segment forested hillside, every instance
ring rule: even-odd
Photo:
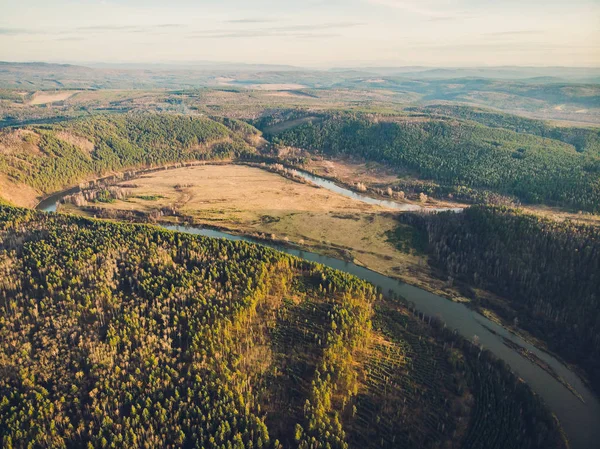
[[[325,116],[278,133],[271,138],[277,144],[294,146],[329,155],[350,155],[385,163],[395,167],[413,170],[422,178],[431,179],[447,185],[489,189],[502,193],[516,196],[526,202],[565,206],[590,211],[600,211],[600,157],[589,152],[578,153],[575,147],[561,141],[503,129],[489,127],[469,121],[461,121],[453,119],[415,117],[385,117],[340,113]]]
[[[554,420],[529,389],[491,355],[434,323],[427,325],[398,302],[380,298],[371,286],[354,277],[252,244],[197,237],[147,227],[104,222],[0,206],[0,440],[4,448],[47,447],[104,447],[301,448],[564,448]]]
[[[498,308],[494,309],[511,322],[517,318],[520,325],[548,343],[549,347],[567,360],[585,368],[596,391],[600,391],[600,230],[596,227],[552,221],[525,214],[513,209],[475,206],[467,209],[462,214],[444,213],[423,216],[411,214],[401,215],[401,222],[412,224],[427,232],[430,252],[434,264],[442,268],[451,276],[473,285],[489,289],[506,298],[511,309]]]
[[[490,110],[467,106],[447,104],[408,108],[407,110],[413,112],[419,112],[434,116],[448,116],[475,121],[489,127],[506,129],[521,133],[525,133],[561,141],[574,146],[578,152],[600,155],[600,129],[594,128],[560,127],[551,125],[544,121],[526,118],[521,116],[497,112]]]
[[[50,193],[75,184],[86,177],[103,175],[107,172],[152,165],[156,166],[171,162],[232,157],[253,150],[244,140],[250,133],[247,128],[235,127],[237,121],[231,120],[220,123],[205,117],[196,117],[168,114],[95,115],[89,118],[63,122],[58,124],[33,126],[20,129],[5,129],[0,132],[0,179],[12,184],[13,188],[6,187],[6,195],[11,190],[19,190],[18,185],[24,185],[41,194]]]

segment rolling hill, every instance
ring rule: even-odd
[[[372,286],[349,275],[252,244],[196,237],[146,226],[118,224],[0,206],[0,437],[3,447],[106,447],[307,448],[565,448],[555,420],[524,383],[487,352],[437,324],[412,315],[400,301],[383,299]]]

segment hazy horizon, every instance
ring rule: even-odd
[[[158,61],[139,62],[131,61],[112,61],[94,60],[84,61],[62,60],[44,60],[40,59],[30,60],[12,60],[0,59],[0,63],[11,64],[48,64],[78,66],[98,69],[107,68],[150,68],[154,67],[171,69],[182,68],[195,68],[225,66],[248,66],[283,67],[291,69],[323,71],[374,69],[409,69],[416,71],[421,70],[462,70],[500,70],[504,69],[535,70],[555,69],[578,70],[600,70],[600,64],[587,66],[581,65],[477,65],[449,65],[421,64],[417,65],[387,64],[379,64],[366,62],[350,64],[343,63],[331,65],[308,64],[302,65],[294,64],[255,62],[246,62],[231,60],[216,61],[204,60]]]
[[[215,63],[291,65],[301,67],[419,66],[432,67],[600,67],[600,3],[593,0],[575,0],[569,1],[509,0],[498,3],[469,0],[450,1],[446,0],[309,0],[302,2],[263,0],[244,2],[239,0],[201,1],[181,0],[167,4],[155,0],[83,1],[58,0],[49,4],[40,0],[26,0],[2,6],[3,16],[0,20],[0,60],[20,62],[33,61],[80,64],[117,64],[122,63],[193,64],[208,61]]]

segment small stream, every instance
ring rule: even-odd
[[[386,293],[391,291],[414,303],[419,312],[442,319],[450,329],[455,329],[470,340],[477,335],[481,344],[505,362],[541,396],[549,407],[558,417],[569,439],[572,449],[592,449],[600,447],[600,402],[575,373],[570,370],[560,361],[460,303],[456,303],[426,291],[385,276],[353,263],[318,254],[255,240],[251,238],[193,226],[182,226],[168,225],[163,227],[170,230],[216,238],[239,240],[266,245],[295,256],[347,272],[372,283]],[[357,200],[399,210],[423,210],[421,206],[376,199],[352,191],[339,186],[333,182],[305,172],[298,172],[301,176],[315,184],[332,191]],[[503,337],[530,351],[546,363],[581,395],[583,402],[547,372],[506,345]],[[41,202],[36,208],[49,212],[56,212],[56,202],[73,191],[57,193]],[[460,212],[461,208],[441,210],[453,210]]]

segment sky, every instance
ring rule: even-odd
[[[456,67],[516,65],[527,66],[600,66],[600,0],[220,0],[0,0],[0,60],[84,63],[168,63],[210,61],[293,65],[309,67],[376,66],[410,66],[414,65]]]

